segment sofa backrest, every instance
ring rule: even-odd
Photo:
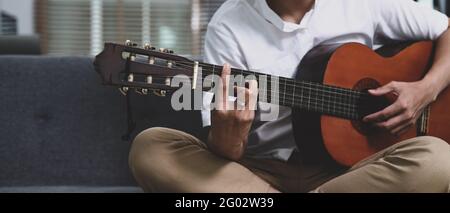
[[[128,167],[128,154],[130,142],[121,141],[121,137],[127,129],[125,99],[115,88],[103,86],[98,75],[93,71],[92,58],[84,57],[15,56],[0,56],[0,186],[68,185],[131,186],[135,184]],[[170,99],[151,96],[141,96],[134,94],[131,97],[134,115],[138,125],[133,135],[134,136],[140,131],[153,126],[163,126],[183,130],[198,136],[202,134],[200,116],[198,112],[175,112],[170,109]]]
[[[31,55],[40,55],[41,53],[40,41],[39,36],[35,35],[27,36],[22,36],[14,35],[10,36],[0,35],[0,55],[12,54]]]

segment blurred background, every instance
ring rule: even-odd
[[[225,0],[0,0],[0,33],[3,43],[0,47],[0,54],[25,53],[38,53],[56,55],[94,55],[100,52],[105,41],[122,42],[129,39],[141,44],[150,41],[156,46],[174,49],[179,54],[198,56],[202,54],[204,36],[208,22],[216,10]],[[421,2],[442,11],[450,12],[449,6],[445,0],[421,0]]]
[[[0,22],[0,35],[5,36],[9,39],[13,36],[33,36],[28,39],[39,39],[41,53],[55,55],[94,55],[102,51],[104,41],[123,42],[128,39],[132,40],[140,44],[151,41],[154,46],[170,48],[181,54],[196,55],[201,55],[203,40],[208,22],[216,10],[225,0],[0,0],[1,17]],[[4,48],[0,53],[6,53]]]

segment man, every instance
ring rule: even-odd
[[[260,113],[247,108],[246,110],[226,110],[202,111],[204,126],[211,126],[208,139],[204,144],[198,139],[185,133],[165,128],[152,128],[141,133],[135,140],[130,153],[130,166],[137,181],[146,191],[153,192],[450,192],[450,147],[445,141],[431,137],[420,137],[398,143],[360,162],[351,168],[345,168],[326,160],[310,163],[295,146],[290,118],[292,110],[281,107],[278,119],[270,122],[261,122]],[[409,0],[360,0],[356,1],[342,0],[325,1],[317,0],[229,0],[218,10],[208,27],[205,51],[207,62],[215,64],[229,63],[233,67],[242,68],[284,77],[294,77],[297,66],[305,54],[316,45],[358,42],[374,48],[380,46],[385,40],[437,40],[436,56],[433,66],[423,80],[411,83],[394,82],[369,92],[378,97],[392,92],[398,94],[398,100],[383,111],[367,116],[364,120],[394,134],[400,134],[412,126],[424,108],[435,100],[450,83],[450,41],[449,20],[447,16]],[[222,76],[223,82],[230,71],[230,66],[226,64]],[[246,88],[247,97],[251,97],[253,92]],[[206,94],[205,104],[213,98]],[[224,106],[230,102],[221,100]],[[222,90],[227,91],[226,83]]]

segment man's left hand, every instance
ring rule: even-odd
[[[432,85],[424,81],[420,81],[411,83],[401,82],[392,82],[382,87],[373,90],[369,90],[369,93],[375,96],[383,96],[389,94],[393,94],[397,96],[397,100],[393,104],[381,111],[370,115],[363,119],[364,122],[372,123],[376,126],[389,132],[394,135],[400,135],[404,133],[414,126],[416,122],[424,110],[428,105],[436,100],[437,96],[437,92],[434,90]]]

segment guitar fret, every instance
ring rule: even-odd
[[[311,95],[312,91],[310,90],[308,94],[308,103],[307,110],[310,110],[310,103]]]
[[[336,111],[336,105],[333,105],[333,109],[331,113],[337,112]],[[340,96],[335,96],[337,100],[335,101],[338,102],[339,102],[339,98],[338,97]]]
[[[327,113],[328,111],[330,114],[331,109],[330,111],[331,107],[330,105],[327,105]],[[330,97],[330,102],[334,102],[332,101],[333,97]]]
[[[307,86],[301,87],[301,91],[296,90],[294,93],[294,90],[298,87],[293,87],[290,92],[287,83],[284,87],[284,91],[280,91],[278,97],[281,97],[282,94],[285,105],[290,99],[285,97],[289,94],[292,94],[292,103],[289,103],[289,105],[304,108],[308,110],[316,111],[323,114],[337,115],[343,117],[348,118],[355,119],[359,117],[356,111],[356,106],[353,100],[358,97],[353,95],[351,99],[344,99],[349,95],[340,93],[334,88],[325,89],[321,89],[317,87],[311,86]],[[346,101],[344,103],[337,102],[341,99]],[[326,92],[332,92],[336,95],[331,95]],[[300,99],[295,99],[299,96]],[[298,92],[301,95],[297,95]]]
[[[286,92],[287,78],[285,78],[284,90],[283,97],[283,103],[285,106],[286,102]]]
[[[293,102],[292,106],[296,106],[294,105],[295,103],[295,93],[296,85],[294,82],[293,89]],[[301,98],[304,96],[302,95],[299,97]],[[300,100],[300,103],[302,103],[302,100]]]
[[[324,112],[325,110],[325,108],[323,104],[324,104],[325,100],[325,96],[320,96],[322,97],[322,101],[321,106],[323,110]]]

